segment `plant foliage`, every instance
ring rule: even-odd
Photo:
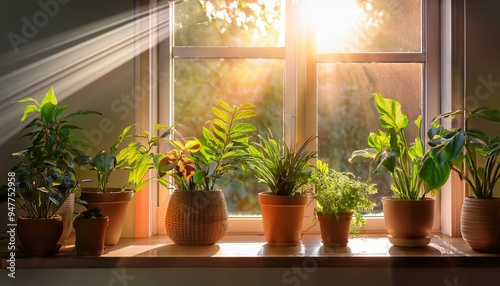
[[[500,177],[500,164],[498,159],[500,151],[500,134],[491,138],[486,135],[482,130],[474,128],[469,128],[469,120],[473,118],[478,118],[493,122],[500,122],[500,110],[484,107],[472,111],[466,114],[465,110],[459,110],[439,115],[432,120],[432,127],[428,130],[427,134],[431,148],[429,151],[429,163],[435,166],[441,172],[435,173],[429,172],[421,173],[421,178],[437,185],[445,182],[452,170],[459,174],[460,179],[464,181],[470,189],[476,198],[487,199],[492,198],[495,185]],[[457,115],[462,116],[465,121],[464,129],[458,127],[449,129],[441,125],[440,121],[445,118],[454,119]]]
[[[249,139],[252,133],[256,131],[256,126],[246,121],[257,115],[254,105],[249,103],[231,106],[223,100],[217,100],[217,105],[211,108],[215,118],[207,121],[202,129],[201,139],[193,138],[186,140],[170,140],[171,149],[167,152],[156,158],[154,165],[160,175],[168,174],[173,177],[178,188],[189,190],[207,190],[211,191],[221,189],[232,180],[221,180],[230,172],[238,169],[250,146]],[[168,187],[170,181],[166,179],[160,179],[160,183]]]
[[[275,140],[271,133],[267,138],[258,134],[259,142],[253,142],[248,151],[249,155],[245,159],[246,164],[255,174],[259,181],[266,184],[274,195],[283,196],[293,196],[298,194],[298,190],[308,182],[310,177],[310,169],[312,166],[310,160],[316,158],[317,153],[314,151],[309,151],[305,148],[314,138],[312,137],[307,140],[297,149],[288,146],[284,140]]]
[[[371,171],[375,173],[379,172],[383,169],[387,170],[391,177],[393,183],[391,187],[397,199],[412,200],[418,200],[423,198],[429,192],[434,193],[437,188],[426,184],[422,196],[421,193],[422,181],[419,176],[419,172],[423,164],[424,148],[422,141],[417,134],[414,142],[409,142],[405,130],[408,124],[408,118],[402,111],[401,105],[398,101],[384,98],[379,92],[374,94],[375,102],[379,115],[379,122],[382,129],[377,133],[371,132],[368,137],[368,148],[361,150],[357,150],[353,152],[349,161],[356,157],[362,157],[371,159]],[[421,115],[414,122],[418,130],[419,135],[421,131]],[[427,168],[435,168],[430,163]]]
[[[340,172],[329,168],[328,164],[317,159],[317,166],[313,170],[310,181],[314,186],[314,196],[316,200],[316,206],[315,211],[327,215],[336,216],[338,221],[341,213],[347,213],[352,212],[356,218],[352,228],[354,232],[359,229],[359,225],[364,225],[365,221],[363,217],[363,213],[369,213],[375,205],[370,199],[370,195],[377,193],[375,185],[361,182],[351,173],[347,172]]]
[[[13,169],[16,174],[18,183],[17,194],[22,199],[19,203],[28,216],[34,218],[49,218],[53,216],[61,205],[72,192],[76,190],[78,186],[75,174],[77,166],[83,167],[90,160],[80,148],[89,144],[78,140],[74,131],[82,128],[72,124],[71,119],[78,116],[101,113],[90,110],[77,111],[66,115],[67,105],[59,105],[54,91],[51,87],[40,103],[30,96],[17,101],[21,103],[29,103],[24,110],[21,120],[22,123],[32,115],[36,115],[21,131],[22,136],[30,140],[31,146],[12,155],[20,159]]]

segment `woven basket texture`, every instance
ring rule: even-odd
[[[228,223],[228,213],[226,203],[222,191],[195,191],[175,190],[170,199],[165,218],[165,224],[167,233],[173,242],[182,245],[211,245],[219,241],[226,234]]]

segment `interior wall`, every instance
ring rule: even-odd
[[[114,143],[124,127],[135,122],[136,83],[135,70],[135,0],[109,0],[105,1],[93,0],[80,1],[72,0],[1,0],[0,5],[0,78],[0,113],[3,119],[0,126],[0,172],[5,178],[0,184],[5,184],[7,177],[7,173],[15,163],[11,154],[28,146],[28,141],[20,139],[19,133],[22,127],[20,120],[25,104],[12,103],[22,98],[29,96],[40,100],[50,87],[54,88],[56,95],[60,102],[68,104],[68,112],[84,109],[91,109],[101,112],[103,116],[89,116],[78,118],[76,123],[84,128],[79,135],[81,139],[87,140],[94,145],[94,149],[83,148],[88,154],[93,156],[100,150],[107,150]],[[133,207],[131,203],[126,226],[124,230],[124,236],[133,236]],[[121,187],[126,179],[126,174],[117,172],[111,179],[111,184]],[[89,178],[96,180],[94,172],[79,173],[78,179]],[[96,182],[92,184],[83,186],[95,186]]]
[[[500,10],[500,2],[496,0],[486,0],[476,1],[468,0],[466,3],[466,71],[466,96],[465,107],[468,111],[480,107],[490,107],[500,109],[500,54],[499,50],[500,44],[500,18],[498,14]],[[487,122],[483,120],[477,120],[472,122],[471,127],[479,128],[483,130],[491,137],[500,135],[500,124]],[[495,189],[495,196],[500,197],[500,182]]]

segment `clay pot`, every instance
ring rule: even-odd
[[[61,246],[57,243],[61,236],[63,228],[62,217],[58,215],[51,218],[37,218],[19,217],[17,221],[17,233],[20,243],[19,248],[24,255],[31,257],[38,257],[51,256],[56,254]]]
[[[269,192],[258,193],[258,199],[261,209],[262,218],[265,238],[268,244],[274,246],[288,246],[299,245],[301,238],[301,233],[305,208],[308,202],[308,196],[276,196]]]
[[[197,191],[175,190],[170,199],[166,212],[165,221],[166,231],[172,241],[181,245],[211,245],[219,241],[225,235],[228,225],[228,213],[223,191]]]
[[[317,214],[318,220],[320,224],[320,229],[322,240],[323,246],[340,247],[346,247],[348,243],[348,240],[350,232],[350,228],[353,212],[345,213],[341,213],[338,218],[334,215],[324,215],[318,212]]]
[[[484,199],[479,199],[467,197],[463,203],[461,217],[461,229],[462,237],[471,248],[476,251],[492,253],[500,253],[500,198]]]
[[[107,193],[98,192],[96,188],[83,188],[80,198],[85,201],[88,202],[87,209],[94,207],[100,208],[102,212],[109,217],[109,224],[106,231],[106,236],[105,245],[114,245],[118,243],[122,232],[126,216],[128,204],[134,193],[130,190],[125,190],[124,192],[120,192],[118,188],[110,189]]]
[[[430,198],[426,198],[422,200],[399,200],[391,198],[382,198],[385,225],[393,244],[399,246],[426,246],[430,241],[429,234],[432,229],[434,216],[434,207],[435,199]]]
[[[102,217],[93,219],[86,219],[82,217],[84,216],[80,216],[75,219],[73,224],[75,229],[76,234],[75,247],[76,245],[77,254],[80,256],[100,256],[103,254],[106,235],[106,231],[109,221],[109,217],[107,216]]]

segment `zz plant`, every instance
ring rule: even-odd
[[[155,158],[154,166],[160,175],[169,174],[175,181],[176,187],[185,190],[206,190],[211,191],[223,189],[231,180],[226,177],[231,172],[239,169],[250,145],[249,140],[252,133],[256,132],[256,127],[247,120],[256,116],[255,105],[248,103],[231,106],[223,100],[217,100],[217,105],[211,108],[215,118],[207,121],[202,129],[202,134],[200,138],[191,138],[184,140],[170,140],[170,150]],[[170,184],[167,178],[161,178],[159,182],[166,186]]]

